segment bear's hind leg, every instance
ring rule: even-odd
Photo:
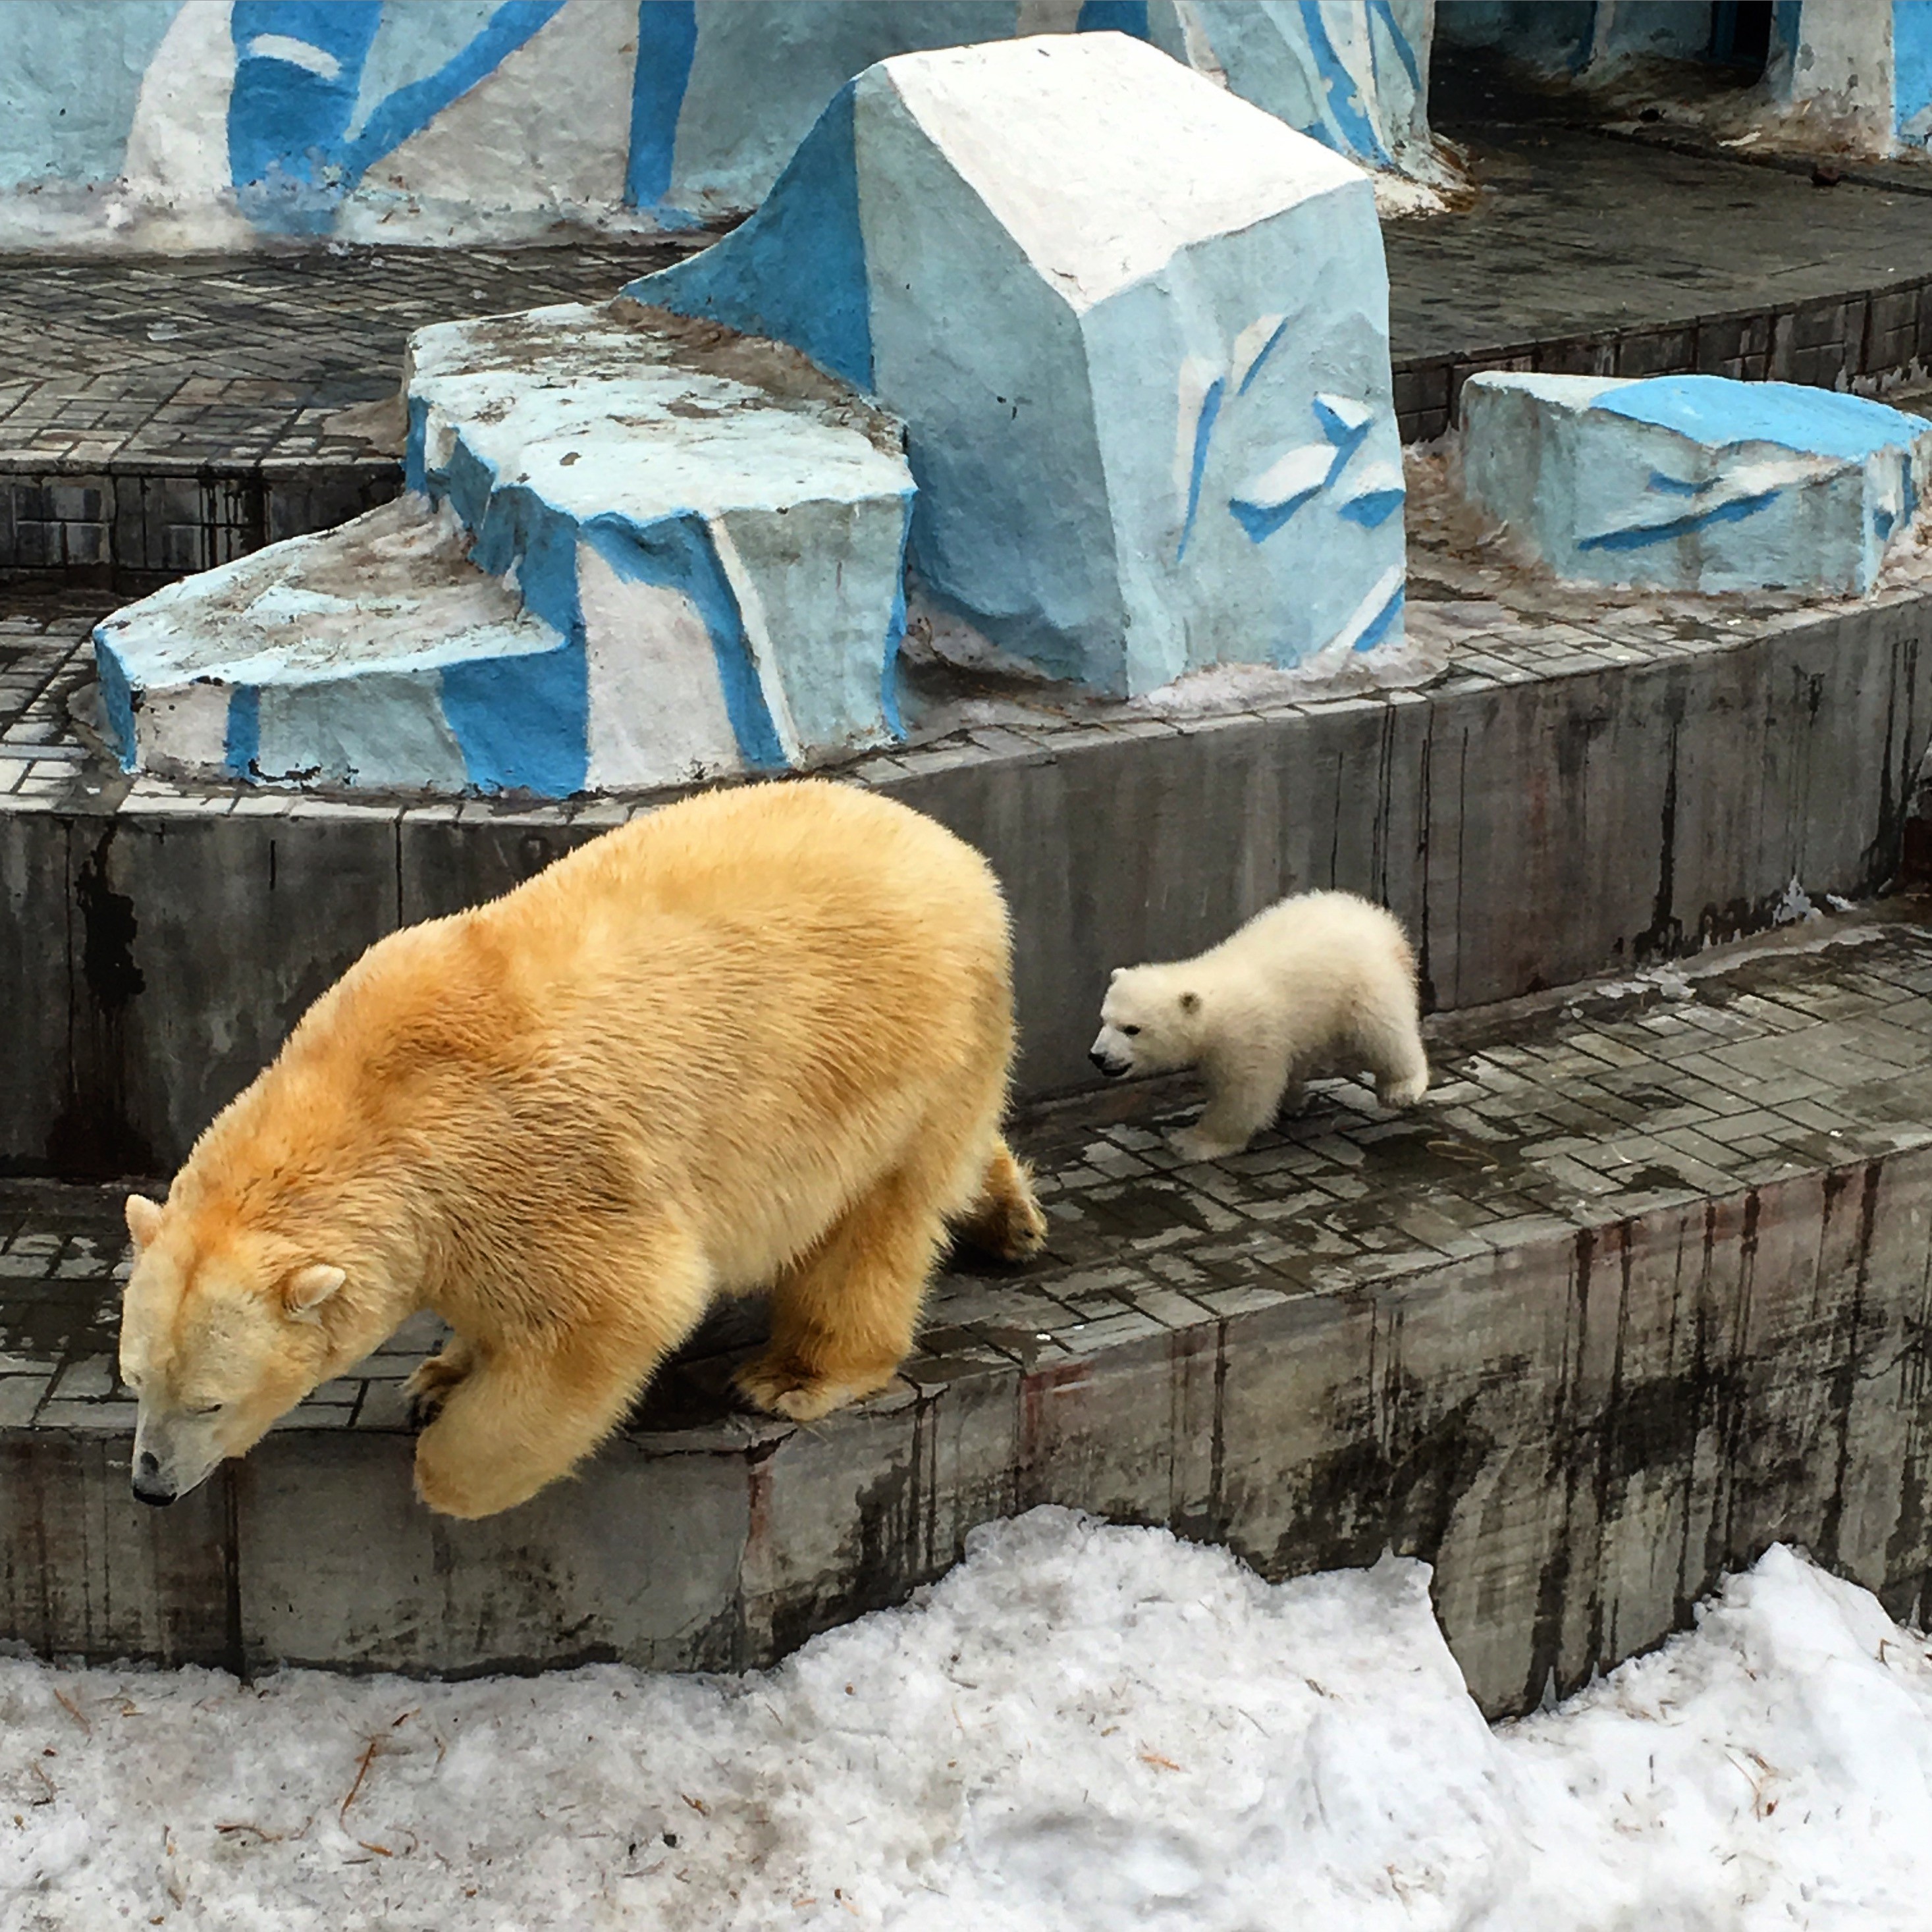
[[[1365,1000],[1356,1020],[1357,1046],[1375,1078],[1378,1100],[1384,1106],[1400,1110],[1413,1106],[1422,1098],[1428,1086],[1430,1072],[1420,1035],[1414,994],[1406,984],[1380,991],[1376,997]]]
[[[1028,1173],[1003,1139],[997,1141],[976,1199],[954,1224],[959,1237],[996,1259],[1011,1263],[1022,1262],[1039,1252],[1048,1236],[1048,1223],[1031,1189]]]
[[[918,1312],[932,1266],[944,1240],[945,1220],[934,1190],[902,1171],[888,1176],[854,1204],[808,1256],[782,1271],[770,1292],[771,1339],[769,1348],[734,1377],[737,1389],[756,1408],[796,1420],[808,1421],[886,1385],[911,1347]]]

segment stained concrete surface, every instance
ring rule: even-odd
[[[1431,1559],[1444,1630],[1486,1709],[1517,1711],[1660,1638],[1724,1570],[1792,1540],[1919,1621],[1932,1606],[1931,1396],[1923,1360],[1932,1239],[1932,939],[1912,903],[1875,916],[1805,922],[1677,976],[1615,982],[1431,1023],[1438,1084],[1412,1114],[1382,1115],[1362,1088],[1335,1084],[1240,1157],[1184,1166],[1159,1137],[1188,1107],[1173,1087],[1126,1090],[1022,1123],[1054,1230],[1046,1256],[1018,1274],[946,1274],[932,1298],[921,1347],[886,1394],[807,1430],[728,1412],[724,1378],[756,1325],[742,1313],[713,1323],[581,1479],[480,1526],[434,1520],[412,1502],[400,1380],[434,1336],[425,1323],[311,1400],[246,1460],[170,1512],[137,1508],[125,1488],[133,1406],[113,1375],[119,1191],[12,1183],[0,1192],[0,1634],[45,1652],[458,1672],[616,1656],[664,1668],[757,1664],[944,1569],[975,1522],[1049,1500],[1228,1543],[1268,1576],[1372,1561],[1385,1545]]]

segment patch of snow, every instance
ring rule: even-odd
[[[976,1533],[964,1563],[908,1604],[818,1639],[776,1671],[703,1679],[602,1666],[542,1678],[432,1684],[291,1671],[247,1688],[220,1672],[0,1666],[0,1924],[34,1932],[152,1923],[236,1932],[330,1932],[349,1926],[474,1929],[897,1928],[908,1932],[1468,1928],[1499,1932],[1792,1926],[1872,1932],[1922,1925],[1932,1843],[1932,1663],[1868,1594],[1777,1547],[1699,1611],[1697,1628],[1548,1713],[1492,1730],[1477,1712],[1430,1612],[1426,1566],[1400,1559],[1270,1587],[1225,1552],[1049,1508]]]
[[[1822,918],[1823,915],[1803,889],[1798,878],[1794,874],[1772,913],[1772,924],[1780,926]]]

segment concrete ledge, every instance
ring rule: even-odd
[[[1926,1454],[1932,1404],[1920,1363],[1932,1234],[1932,944],[1920,926],[1852,923],[1713,965],[1690,988],[1613,985],[1438,1027],[1438,1088],[1414,1116],[1376,1117],[1361,1090],[1340,1086],[1244,1157],[1183,1168],[1144,1124],[1088,1113],[1036,1121],[1028,1133],[1055,1227],[1048,1258],[1019,1278],[946,1277],[920,1348],[892,1390],[809,1430],[724,1414],[716,1394],[745,1334],[721,1324],[664,1376],[638,1420],[574,1482],[482,1525],[446,1522],[413,1503],[395,1388],[427,1336],[411,1335],[305,1406],[250,1457],[169,1513],[138,1509],[125,1490],[131,1406],[112,1386],[114,1201],[98,1191],[11,1192],[1,1293],[0,1635],[45,1653],[458,1673],[622,1657],[652,1667],[724,1668],[770,1661],[817,1630],[898,1598],[954,1561],[974,1523],[1048,1501],[1228,1543],[1268,1576],[1372,1560],[1386,1544],[1435,1562],[1438,1613],[1474,1693],[1490,1712],[1520,1710],[1662,1637],[1725,1569],[1784,1538],[1880,1592],[1894,1615],[1923,1617],[1932,1576]]]

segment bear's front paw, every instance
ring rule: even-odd
[[[1170,1145],[1182,1160],[1191,1162],[1221,1159],[1243,1151],[1247,1144],[1246,1139],[1232,1141],[1220,1138],[1204,1132],[1198,1126],[1178,1130],[1170,1137]]]
[[[731,1378],[738,1394],[752,1406],[767,1414],[798,1422],[814,1421],[836,1408],[885,1386],[892,1378],[893,1369],[848,1371],[844,1376],[817,1372],[783,1354],[771,1352],[743,1365]]]
[[[418,1430],[427,1429],[440,1414],[452,1394],[470,1372],[471,1365],[466,1358],[452,1360],[452,1351],[446,1351],[422,1363],[404,1382],[404,1391],[410,1424]]]

